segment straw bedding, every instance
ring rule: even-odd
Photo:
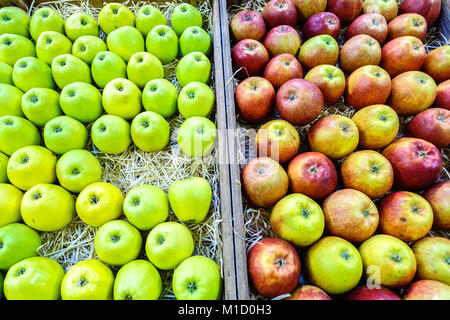
[[[260,208],[253,206],[243,197],[243,208],[245,223],[245,237],[247,252],[257,242],[262,239],[268,237],[274,237],[269,220],[271,209]],[[239,143],[238,150],[240,168],[242,169],[247,162],[257,157],[254,139],[257,131],[259,127],[250,125],[243,120],[237,114],[237,135]],[[436,23],[428,32],[424,43],[427,53],[436,48],[450,43],[450,39],[446,39],[440,31]],[[330,115],[338,114],[351,118],[355,112],[354,108],[346,106],[342,98],[335,105],[326,105],[323,109],[321,114],[318,118]],[[238,5],[231,5],[228,9],[229,22],[235,14],[241,10],[248,9],[262,12],[263,8],[267,1],[263,0],[250,0]],[[439,181],[446,181],[450,180],[450,148],[441,149],[443,160],[443,169]],[[299,133],[301,143],[299,153],[301,153],[309,150],[307,144],[307,135],[309,128],[317,119],[310,124],[305,126],[295,126]],[[413,116],[408,117],[399,117],[400,123],[400,129],[397,138],[406,136],[407,127]],[[429,233],[430,236],[439,236],[450,238],[450,231],[432,229]],[[345,35],[346,29],[342,29],[338,41],[340,48],[345,42]],[[264,297],[252,291],[250,299],[264,299]],[[235,89],[238,85],[239,81],[235,76],[227,82],[232,81]],[[345,158],[337,161],[337,166],[337,170]],[[278,118],[280,118],[276,115],[266,121]],[[378,204],[378,199],[373,202]],[[422,194],[423,190],[417,193]],[[279,300],[284,297],[278,297]]]
[[[196,176],[204,177],[210,183],[213,192],[211,209],[207,217],[203,222],[196,224],[184,224],[192,231],[195,246],[194,253],[206,256],[216,261],[223,271],[223,263],[221,253],[221,217],[219,206],[218,168],[215,151],[203,159],[194,159],[184,155],[178,146],[176,140],[176,132],[184,120],[181,115],[176,114],[168,120],[170,125],[171,133],[171,140],[166,148],[158,152],[149,153],[141,150],[133,145],[126,151],[118,155],[105,154],[97,150],[90,139],[87,147],[97,158],[100,162],[102,167],[102,181],[109,182],[119,187],[124,195],[132,188],[139,185],[148,184],[160,187],[167,193],[170,186],[175,181]],[[88,226],[77,217],[70,224],[61,230],[54,232],[45,232],[41,233],[43,244],[39,250],[41,256],[49,257],[59,262],[66,271],[77,262],[88,259],[97,258],[94,248],[94,239],[97,228]],[[101,8],[92,6],[88,0],[74,1],[67,1],[62,0],[42,3],[38,5],[32,3],[28,9],[30,15],[37,9],[44,6],[49,6],[57,10],[65,20],[72,13],[80,11],[89,13],[96,18]],[[177,0],[163,3],[149,2],[138,2],[128,1],[124,3],[136,14],[141,7],[146,4],[151,4],[160,9],[170,24],[170,19],[173,9],[183,1]],[[210,2],[206,0],[199,0],[195,3],[203,18],[203,28],[212,36],[213,32],[212,23],[212,7]],[[164,271],[160,271],[163,282],[163,291],[160,299],[175,299],[171,288],[172,271]],[[176,68],[178,59],[164,66],[165,78],[173,83],[179,91],[180,87],[176,77]],[[212,68],[210,86],[215,93],[214,78],[214,60],[210,57]],[[141,232],[144,242],[141,254],[139,258],[146,259],[144,247],[148,232]],[[178,221],[171,209],[168,221]],[[215,112],[210,118],[215,122]],[[118,267],[110,267],[116,272]],[[127,219],[123,214],[122,219]],[[103,33],[100,37],[105,38]]]

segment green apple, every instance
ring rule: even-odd
[[[194,244],[191,232],[185,225],[175,222],[164,222],[154,227],[149,233],[146,242],[145,251],[150,262],[154,264],[158,268],[164,270],[171,270],[178,266],[183,260],[191,256],[194,250]]]
[[[0,83],[0,116],[10,115],[14,116],[23,117],[24,115],[21,104],[23,93],[21,90],[12,85]]]
[[[55,154],[49,150],[41,146],[33,145],[29,145],[16,150],[10,157],[8,162],[7,173],[9,181],[15,186],[23,190],[27,190],[37,184],[47,183],[50,184],[56,182],[56,173],[55,171],[57,158]]]
[[[116,266],[121,266],[131,261],[136,259],[139,255],[142,245],[143,240],[139,230],[137,229],[129,223],[123,220],[112,220],[102,225],[96,232],[94,243],[95,251],[99,259],[106,264]]]
[[[88,259],[79,262],[72,266],[66,273],[61,284],[61,296],[63,300],[112,300],[113,296],[114,274],[104,263],[96,259]]]
[[[102,169],[100,163],[94,155],[88,151],[83,149],[76,149],[64,153],[58,160],[56,164],[56,172],[57,178],[61,186],[73,193],[80,193],[84,188],[90,184],[101,181]]]
[[[202,17],[200,13],[197,8],[192,5],[187,3],[184,3],[177,6],[173,11],[171,18],[171,23],[173,28],[178,36],[182,36],[181,35],[187,27],[195,26],[202,27],[203,22]]]
[[[52,8],[48,7],[44,7],[37,10],[32,14],[29,27],[29,31],[33,39],[36,40],[42,32],[47,31],[54,31],[59,33],[64,34],[64,20],[56,10]]]
[[[154,26],[161,25],[168,25],[167,19],[165,17],[159,9],[149,4],[148,4],[141,7],[138,12],[136,18],[136,27],[141,33],[145,38]]]
[[[415,256],[411,248],[406,243],[395,237],[385,234],[376,234],[365,241],[360,245],[359,249],[364,265],[365,272],[367,277],[373,276],[377,276],[378,284],[391,288],[399,288],[409,284],[414,278],[416,272],[417,264]]]
[[[12,76],[13,67],[10,65],[2,61],[0,61],[0,83],[2,84],[6,84],[13,85]]]
[[[16,263],[26,258],[39,255],[37,251],[42,244],[42,242],[39,233],[26,225],[21,223],[13,223],[0,227],[0,243],[2,244],[0,247],[0,270],[7,270]]]
[[[132,55],[127,65],[127,76],[129,80],[133,82],[142,90],[148,82],[154,79],[164,79],[164,71],[162,63],[153,54],[146,52],[139,52]]]
[[[117,54],[126,62],[128,62],[133,54],[145,51],[145,42],[143,37],[141,33],[135,27],[129,26],[123,26],[109,33],[106,40],[107,44],[108,50]]]
[[[214,93],[210,87],[204,83],[195,81],[189,83],[181,89],[178,98],[178,109],[180,113],[184,118],[188,118],[196,116],[204,117],[208,117],[211,113],[213,109],[215,102],[215,97]]]
[[[84,61],[86,64],[91,65],[96,55],[101,52],[107,51],[107,46],[105,42],[100,38],[96,36],[89,35],[85,35],[77,38],[74,42],[72,46],[72,54],[77,57]]]
[[[9,33],[18,34],[23,36],[29,38],[30,34],[29,33],[29,29],[30,18],[27,12],[17,7],[11,6],[7,6],[9,7],[4,7],[0,8],[0,35],[5,33]]]
[[[9,157],[3,153],[1,151],[0,153],[0,183],[8,183],[9,181],[7,175],[7,164],[9,160]]]
[[[111,183],[101,182],[95,182],[85,187],[79,194],[76,201],[76,210],[80,219],[87,224],[95,227],[99,227],[111,220],[117,219],[121,216],[124,198],[120,189]]]
[[[360,281],[363,271],[363,264],[359,251],[349,242],[341,238],[333,236],[328,236],[321,239],[308,249],[305,259],[305,266],[310,282],[315,285],[318,286],[330,294],[341,294],[347,292],[355,287]]]
[[[145,110],[155,112],[161,115],[166,118],[170,117],[176,112],[177,108],[177,102],[178,92],[176,87],[169,81],[165,79],[155,79],[148,82],[145,86],[142,93],[142,103]]]
[[[292,193],[279,200],[275,205],[270,215],[270,222],[272,229],[277,236],[289,242],[297,247],[306,247],[311,245],[321,238],[325,225],[325,220],[323,212],[320,206],[312,199],[305,195],[298,193]]]
[[[91,72],[90,67],[82,60],[71,54],[63,54],[53,59],[51,66],[51,72],[55,82],[60,89],[62,89],[67,85],[71,83],[78,82],[92,83]]]
[[[114,300],[158,300],[162,292],[162,280],[158,270],[149,261],[143,260],[135,260],[129,262],[121,267],[117,273],[115,279],[113,291],[114,291]]]
[[[88,133],[86,128],[80,121],[68,116],[59,116],[47,122],[44,128],[43,135],[44,141],[46,148],[52,151],[57,155],[61,155],[71,150],[78,149],[83,149],[86,145],[88,137]]]
[[[0,183],[0,212],[2,213],[0,216],[0,227],[4,226],[8,224],[19,222],[21,221],[20,206],[23,196],[23,192],[16,187],[10,184],[6,183]]]
[[[203,53],[199,52],[191,52],[183,57],[179,62],[176,68],[176,76],[178,81],[182,87],[187,85],[188,83],[196,81],[197,82],[208,83],[210,79],[211,71],[211,64],[209,59]]]
[[[449,266],[450,254],[450,239],[437,236],[433,236],[429,237],[425,237],[417,241],[411,246],[417,262],[417,271],[415,277],[416,279],[425,280],[433,280],[442,282],[450,286],[450,270]]]
[[[98,87],[103,88],[112,80],[118,78],[127,78],[126,69],[126,64],[119,55],[109,51],[104,51],[97,54],[92,62],[91,67],[92,77],[94,81]]]
[[[21,103],[23,112],[27,118],[37,126],[44,127],[46,123],[50,120],[63,114],[59,102],[60,98],[60,94],[56,91],[52,89],[46,88],[34,88],[29,90],[23,94]]]
[[[113,115],[103,115],[92,124],[91,131],[91,137],[95,147],[100,151],[109,154],[118,154],[127,150],[132,141],[131,139],[130,124],[121,117]]]
[[[172,281],[172,286],[174,294],[178,300],[219,300],[222,295],[222,284],[221,271],[219,265],[211,259],[200,255],[196,255],[186,259],[177,266],[174,271]]]
[[[177,135],[177,142],[181,150],[187,155],[191,157],[197,157],[201,158],[210,154],[214,147],[216,132],[216,126],[212,121],[204,117],[192,117],[185,120],[179,128]]]
[[[29,39],[23,36],[15,34],[6,34],[8,33],[0,35],[0,61],[1,61],[10,65],[13,67],[17,60],[26,57],[36,57],[36,51],[34,43]]]
[[[135,145],[140,149],[147,152],[153,152],[162,150],[166,147],[170,140],[170,127],[168,122],[160,114],[150,111],[146,111],[137,115],[133,120],[131,124],[131,138]]]
[[[141,92],[137,86],[131,81],[125,78],[116,78],[108,83],[104,88],[102,95],[102,104],[107,114],[119,116],[126,120],[132,119],[142,110],[141,96]]]
[[[99,118],[103,112],[102,100],[102,96],[99,90],[91,84],[84,82],[72,82],[63,88],[60,95],[60,105],[62,110],[65,114],[74,118],[83,123],[89,123]]]
[[[144,231],[148,231],[157,225],[167,220],[169,213],[169,203],[167,194],[159,187],[151,185],[142,185],[131,188],[128,192],[125,197],[123,205],[123,211],[129,222],[139,229]]]
[[[87,35],[92,36],[99,36],[99,27],[95,18],[91,15],[87,13],[83,12],[77,12],[72,14],[66,19],[64,27],[65,28],[65,32],[68,38],[72,41],[76,41],[79,37]]]
[[[61,295],[60,290],[61,283],[65,273],[61,265],[56,261],[46,257],[29,257],[17,263],[10,268],[7,273],[4,282],[4,291],[6,299],[11,300],[59,300]]]
[[[72,42],[64,35],[58,32],[52,31],[45,31],[40,34],[36,41],[36,54],[39,59],[45,62],[50,65],[55,57],[64,54],[70,54],[72,51]]]
[[[55,89],[55,83],[52,76],[52,71],[49,65],[35,57],[27,57],[17,60],[14,66],[12,76],[15,86],[25,92],[33,88],[44,88]]]
[[[196,26],[192,26],[185,29],[180,38],[180,49],[183,56],[184,56],[192,52],[201,52],[208,56],[211,54],[211,38],[209,34],[205,30],[200,27]]]
[[[42,183],[44,184],[37,184],[25,192],[20,209],[23,221],[32,228],[39,231],[48,232],[60,230],[69,224],[76,215],[75,206],[75,200],[69,192],[59,185]]]
[[[184,222],[198,223],[203,221],[207,216],[211,206],[212,196],[212,190],[210,185],[206,179],[202,177],[193,177],[191,178],[179,180],[172,183],[169,189],[168,194],[170,205],[176,217],[180,220]]]
[[[166,25],[158,25],[151,29],[146,38],[146,48],[148,52],[156,56],[163,64],[167,64],[171,62],[178,56],[179,46],[179,40],[174,30]]]
[[[32,145],[39,145],[41,141],[40,133],[37,127],[30,121],[26,119],[21,117],[11,116],[4,116],[0,118],[0,151],[9,156],[17,150],[22,147]]]
[[[135,26],[135,17],[133,12],[128,8],[124,5],[120,3],[113,3],[115,2],[106,4],[99,12],[98,20],[100,27],[106,35],[115,30],[123,26]]]

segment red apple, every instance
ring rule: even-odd
[[[442,230],[450,230],[450,181],[446,181],[444,182],[440,182],[426,190],[424,194],[424,198],[429,202],[433,209],[434,217],[434,225],[438,228]]]
[[[363,242],[373,235],[377,228],[379,220],[378,210],[375,204],[363,193],[357,190],[351,189],[341,189],[329,195],[324,201],[322,205],[325,218],[325,225],[328,232],[332,235],[340,237],[350,242]]]
[[[236,68],[243,68],[239,74],[251,76],[256,75],[260,75],[263,71],[266,65],[269,60],[269,54],[263,44],[256,40],[249,39],[245,39],[238,42],[234,47],[232,53],[234,63],[235,61]]]
[[[382,154],[388,159],[392,166],[394,171],[394,182],[399,188],[416,189],[422,189],[427,187],[434,183],[439,176],[442,168],[442,157],[439,151],[433,144],[421,139],[405,137],[397,140],[392,143],[383,150]]]
[[[447,45],[434,49],[426,55],[423,65],[422,70],[433,78],[437,84],[438,83],[450,79],[450,45]]]
[[[337,40],[339,36],[340,32],[341,26],[339,19],[336,15],[330,12],[320,12],[315,14],[308,18],[304,25],[302,29],[302,33],[304,41],[305,41],[315,36],[323,34],[327,34],[333,37]]]
[[[325,11],[327,4],[327,0],[293,0],[298,12],[298,17],[300,22],[305,22],[308,18],[317,13]]]
[[[288,81],[281,86],[276,94],[275,103],[276,107],[281,118],[294,125],[307,125],[320,115],[321,112],[324,105],[324,98],[322,93],[318,87],[313,83],[303,79],[293,79]]]
[[[332,299],[325,291],[320,288],[316,286],[310,285],[303,285],[290,294],[292,295],[284,300],[332,300]]]
[[[428,74],[418,71],[410,71],[401,74],[392,79],[392,85],[391,94],[387,104],[393,108],[399,116],[408,116],[417,114],[431,106],[433,103],[437,94],[437,87],[435,82]]]
[[[380,66],[387,71],[392,78],[402,73],[409,71],[415,71],[420,70],[424,62],[426,54],[425,48],[421,40],[412,36],[404,36],[402,37],[396,38],[386,43],[382,49],[382,58]]]
[[[265,68],[264,74],[264,78],[270,81],[275,88],[278,88],[286,82],[292,79],[297,78],[303,78],[303,73],[302,66],[295,56],[286,53],[275,56],[271,59]]]
[[[384,42],[387,36],[388,32],[388,28],[386,20],[382,15],[375,13],[368,13],[360,16],[355,19],[350,25],[347,30],[346,37],[350,39],[355,36],[360,34],[364,34],[368,35],[372,37],[378,41],[380,45]]]
[[[336,40],[330,35],[322,34],[309,39],[301,46],[298,57],[301,64],[307,68],[310,69],[316,66],[324,64],[335,65],[338,59],[339,53],[339,46]]]
[[[256,290],[263,295],[269,297],[275,297],[280,295],[289,293],[297,286],[301,271],[301,264],[299,256],[293,246],[286,241],[276,238],[264,238],[253,245],[250,250],[248,256],[248,268],[251,281]]]
[[[293,55],[296,55],[300,47],[301,41],[300,36],[296,29],[288,25],[280,25],[271,29],[267,34],[264,40],[264,45],[272,56],[275,56],[284,53],[289,53]]]
[[[344,95],[345,100],[347,105],[351,106],[357,109],[372,105],[383,104],[387,101],[391,92],[391,79],[389,75],[385,70],[378,66],[372,65],[367,65],[359,68],[352,72],[346,81],[346,89]]]
[[[306,152],[298,155],[290,161],[287,170],[291,191],[295,193],[301,193],[315,200],[323,199],[336,189],[338,177],[336,169],[332,161],[324,154],[317,152]]]
[[[400,13],[416,13],[420,14],[426,18],[428,26],[430,26],[436,21],[439,16],[441,9],[441,0],[405,0],[400,6]]]
[[[380,45],[377,40],[370,36],[365,34],[361,34],[354,36],[345,42],[340,51],[340,66],[344,72],[349,74],[361,67],[367,65],[378,65],[381,60],[381,49]]]
[[[408,127],[408,136],[422,139],[432,143],[439,148],[446,148],[450,143],[450,111],[442,108],[431,108],[421,112],[413,118]]]
[[[380,232],[393,236],[405,242],[415,241],[425,236],[431,229],[433,222],[433,212],[429,203],[422,197],[415,193],[407,191],[396,191],[384,197],[380,202],[379,208],[380,220]]]
[[[297,23],[298,16],[296,7],[291,0],[270,0],[264,7],[262,13],[263,18],[267,23],[270,28],[275,27],[279,25],[289,25],[294,27]]]
[[[231,32],[233,37],[236,41],[240,41],[246,39],[253,39],[259,41],[263,39],[266,33],[266,26],[263,18],[261,14],[255,11],[251,10],[242,10],[234,15],[230,23]]]
[[[363,3],[363,12],[366,13],[375,13],[383,15],[387,22],[391,21],[393,19],[397,16],[398,12],[398,7],[397,0],[364,0]]]
[[[388,23],[388,41],[397,38],[404,36],[413,36],[419,39],[423,42],[425,39],[427,32],[427,23],[424,17],[419,14],[413,13],[407,13],[398,16]]]
[[[320,89],[324,97],[326,104],[331,105],[337,102],[342,96],[345,90],[346,81],[344,73],[340,69],[335,66],[331,65],[323,64],[324,65],[319,65],[313,68],[305,75],[304,79],[313,83]]]
[[[271,207],[282,198],[286,195],[289,185],[289,179],[283,167],[276,161],[267,157],[261,157],[250,160],[241,171],[242,179],[242,183],[245,194],[250,203],[259,207]]]
[[[449,110],[450,110],[450,79],[448,80],[440,83],[437,87],[437,92],[434,107],[439,108],[443,108]]]
[[[263,77],[250,77],[241,82],[236,89],[235,94],[235,98],[236,104],[241,115],[247,122],[254,123],[263,121],[273,112],[275,96],[275,91],[271,83]]]
[[[350,118],[340,115],[331,115],[318,119],[310,128],[308,132],[308,139],[311,150],[323,153],[333,160],[341,159],[354,151],[358,145],[359,139],[359,133],[356,125]]]
[[[389,289],[379,286],[381,287],[370,288],[366,285],[357,287],[348,293],[345,297],[346,300],[402,300],[398,295]]]
[[[269,157],[281,163],[287,162],[297,154],[300,146],[300,138],[296,128],[286,121],[280,119],[276,119],[268,122],[261,126],[256,135],[256,142],[257,152],[259,157]]]
[[[433,280],[419,280],[414,282],[408,287],[404,296],[403,297],[404,300],[450,300],[450,286],[441,282]]]
[[[394,180],[394,173],[391,164],[384,156],[377,152],[372,150],[361,150],[351,154],[345,159],[340,168],[342,180],[344,187],[355,189],[362,192],[372,199],[376,199],[387,193],[392,187]]]
[[[362,8],[363,0],[328,0],[327,11],[331,12],[338,16],[340,20],[343,25],[351,23],[354,19],[360,15]]]

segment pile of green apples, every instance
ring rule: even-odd
[[[173,271],[172,290],[177,299],[217,299],[221,298],[222,284],[220,267],[212,259],[195,254],[194,238],[187,224],[204,222],[212,204],[212,189],[208,181],[200,176],[174,181],[167,192],[154,185],[142,185],[131,188],[125,195],[113,184],[102,180],[102,167],[94,153],[120,154],[133,145],[146,152],[156,152],[165,148],[170,140],[169,118],[178,116],[177,111],[184,119],[177,133],[177,143],[187,157],[202,157],[213,151],[216,125],[209,119],[215,104],[215,96],[208,84],[211,76],[211,37],[202,27],[202,16],[194,6],[184,3],[174,9],[169,23],[160,10],[152,5],[144,5],[136,15],[124,4],[110,3],[101,8],[97,19],[85,12],[72,13],[65,21],[56,10],[46,6],[35,10],[31,17],[24,11],[15,7],[2,7],[0,11],[0,294],[11,300],[46,299],[98,300],[105,299],[160,299],[163,289],[160,271]],[[97,258],[80,261],[66,270],[56,261],[38,254],[42,244],[41,232],[57,232],[72,222],[75,217],[96,230],[94,245]],[[164,65],[176,62],[176,79],[173,83],[164,78]],[[176,219],[169,219],[171,207]],[[88,145],[90,136],[94,148]]]

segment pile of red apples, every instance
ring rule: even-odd
[[[435,24],[441,11],[441,0],[405,0],[400,5],[394,0],[273,0],[267,2],[262,10],[245,9],[235,13],[230,21],[233,66],[239,83],[235,91],[235,101],[240,120],[257,130],[255,141],[257,157],[249,160],[241,172],[243,193],[250,205],[270,210],[270,227],[275,237],[261,239],[248,247],[248,269],[252,287],[257,293],[269,298],[279,297],[292,300],[335,299],[367,300],[432,299],[450,300],[450,240],[443,236],[430,236],[431,230],[450,231],[450,182],[443,166],[443,154],[449,156],[450,132],[450,44],[428,49],[423,45],[431,27]],[[353,112],[329,113],[326,109],[341,102]]]

